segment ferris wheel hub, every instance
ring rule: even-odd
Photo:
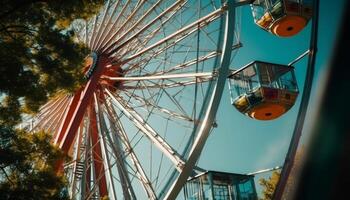
[[[92,52],[85,60],[85,66],[83,70],[84,74],[84,78],[87,80],[88,80],[92,77],[93,73],[95,70],[97,66],[98,62],[98,54],[94,52]]]
[[[102,77],[122,77],[123,75],[123,71],[120,65],[116,64],[112,64],[112,60],[105,55],[98,55],[97,53],[93,52],[85,59],[85,67],[83,68],[84,78],[87,80],[91,79],[94,75],[94,73],[97,67],[101,67],[103,68],[103,72],[99,81],[100,84],[109,88],[109,89],[114,90],[122,85],[122,81],[111,80],[109,79],[105,79]]]

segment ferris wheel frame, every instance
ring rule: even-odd
[[[206,140],[212,127],[228,73],[234,39],[235,13],[235,6],[234,1],[229,1],[217,9],[193,22],[146,48],[128,57],[122,61],[108,59],[108,57],[115,55],[125,47],[129,48],[129,42],[133,40],[158,19],[187,2],[183,0],[179,0],[172,4],[155,18],[128,37],[126,32],[119,37],[125,39],[120,45],[111,39],[116,36],[121,26],[113,33],[119,17],[109,26],[107,31],[97,28],[105,23],[110,24],[112,17],[107,17],[112,1],[107,2],[106,10],[101,14],[102,23],[95,17],[89,25],[85,23],[83,39],[92,50],[85,76],[87,83],[72,96],[66,95],[62,98],[54,99],[42,107],[39,113],[29,127],[33,131],[43,128],[47,130],[55,130],[53,136],[53,143],[58,146],[66,153],[74,151],[74,155],[77,159],[65,164],[65,169],[73,178],[71,189],[71,195],[75,195],[75,188],[80,187],[81,198],[85,198],[85,193],[91,189],[96,190],[95,186],[87,182],[92,178],[96,183],[101,197],[110,193],[115,199],[115,194],[111,172],[110,168],[101,173],[109,161],[106,151],[113,151],[118,161],[119,151],[125,151],[117,144],[123,143],[131,157],[131,161],[135,167],[138,177],[141,181],[149,199],[175,199],[178,194],[192,172],[203,148]],[[209,80],[214,77],[216,79],[208,88],[199,116],[203,116],[193,129],[194,141],[188,141],[183,151],[178,153],[171,148],[151,127],[147,125],[146,121],[118,95],[113,94],[109,88],[99,88],[100,92],[104,93],[105,97],[95,92],[99,80],[114,82],[143,81],[183,78],[192,78],[196,81],[187,81],[165,85],[169,88],[197,83],[197,80]],[[220,53],[210,54],[199,58],[197,52],[197,59],[194,63],[215,57],[217,64],[212,72],[199,72],[183,74],[160,74],[154,73],[150,76],[135,77],[111,76],[104,76],[104,67],[116,69],[121,65],[145,53],[174,38],[179,37],[179,41],[184,38],[181,34],[187,33],[205,26],[220,15],[221,26],[218,43],[222,48]],[[132,146],[125,141],[127,137],[120,128],[121,138],[110,138],[101,135],[109,124],[104,122],[104,118],[98,115],[104,110],[116,123],[117,127],[120,122],[117,114],[107,108],[113,105],[120,109],[124,116],[128,117],[145,136],[162,151],[165,156],[169,158],[176,168],[159,194],[155,193],[137,158],[133,153]],[[126,198],[136,198],[134,192],[130,191],[131,183],[127,175],[121,175],[122,189]],[[94,165],[78,161],[80,157],[86,159],[94,155]],[[149,13],[144,13],[137,22],[127,29],[132,30]],[[172,68],[181,69],[182,65],[189,66],[194,64],[192,60]],[[104,106],[99,103],[99,98],[108,98],[108,103]],[[123,163],[117,162],[119,174],[123,174]],[[112,147],[106,147],[107,140],[114,141]],[[183,117],[162,109],[168,114],[179,118]],[[82,174],[85,170],[94,171],[95,174]],[[107,188],[107,181],[113,187],[109,193]],[[77,178],[82,180],[79,187],[75,184]],[[112,14],[119,5],[119,0],[112,9]],[[135,5],[138,9],[145,1],[141,1]],[[123,11],[131,1],[127,1],[121,10]],[[94,191],[86,197],[94,199]],[[60,164],[59,171],[63,170],[63,160]],[[100,55],[100,51],[107,52],[106,56]],[[160,0],[148,10],[152,10]],[[94,188],[86,188],[85,183]],[[130,16],[125,20],[123,25],[129,20]],[[126,84],[131,89],[137,88]],[[137,11],[133,12],[129,15],[133,16]],[[181,159],[185,154],[186,160]],[[91,149],[89,154],[86,149]],[[83,133],[87,131],[92,133]]]

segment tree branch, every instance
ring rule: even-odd
[[[13,185],[15,184],[13,183],[12,180],[11,181],[5,169],[3,168],[5,167],[1,167],[0,166],[1,170],[5,176],[8,181]]]
[[[0,14],[0,19],[2,19],[9,16],[9,15],[18,10],[24,7],[35,3],[42,2],[47,2],[47,0],[34,0],[30,1],[22,0],[23,1],[19,1],[19,3],[13,7],[13,8],[2,14]]]

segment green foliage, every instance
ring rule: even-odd
[[[103,196],[101,200],[109,200],[109,197],[108,196],[104,196],[104,198]]]
[[[283,192],[282,199],[293,199],[293,196],[296,189],[296,185],[298,177],[299,177],[299,172],[302,166],[305,149],[305,147],[304,146],[300,146],[297,151],[294,160],[293,166],[289,175],[285,188]],[[263,196],[262,200],[271,200],[274,192],[276,188],[278,181],[280,177],[280,172],[274,171],[267,181],[265,178],[259,180],[259,184],[263,187]]]
[[[14,131],[3,126],[0,130],[3,133],[13,132],[6,135],[10,138],[6,145],[2,145],[0,149],[0,199],[24,199],[68,199],[68,195],[65,191],[66,180],[61,176],[56,175],[54,168],[58,161],[66,158],[58,148],[53,147],[50,143],[50,136],[44,132],[39,132],[35,134],[29,134],[23,131]],[[5,137],[2,134],[2,139]]]
[[[259,184],[263,187],[263,198],[260,200],[271,200],[280,176],[280,172],[278,172],[274,171],[269,179],[267,180],[263,178],[259,180]]]
[[[20,104],[18,98],[15,96],[6,96],[0,104],[0,125],[10,126],[10,127],[15,125],[20,122],[21,118],[20,115],[21,113],[19,107],[20,109]]]
[[[23,98],[24,107],[23,111],[36,111],[42,104],[46,102],[48,97],[60,90],[71,92],[77,89],[83,82],[82,67],[84,59],[89,52],[85,45],[76,43],[74,32],[68,29],[71,22],[75,19],[82,18],[86,19],[92,16],[100,9],[105,0],[80,0],[68,1],[58,0],[54,1],[40,0],[5,0],[0,2],[1,9],[0,12],[0,94],[5,94],[12,97]]]
[[[45,132],[29,133],[13,128],[21,122],[21,113],[34,113],[51,97],[61,92],[73,92],[83,84],[82,66],[85,58],[89,51],[83,44],[77,43],[73,31],[69,29],[72,21],[79,18],[87,19],[97,13],[103,4],[105,0],[75,0],[71,1],[57,0],[2,0],[0,12],[0,196],[0,200],[14,199],[18,200],[65,199],[69,199],[65,190],[66,180],[61,176],[56,174],[55,165],[66,158],[59,149],[50,144],[50,136]]]

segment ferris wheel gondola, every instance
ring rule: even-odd
[[[305,27],[312,16],[312,0],[255,0],[251,5],[253,17],[256,24],[263,29],[270,32],[275,35],[282,37],[289,37],[295,35],[301,31]]]
[[[271,120],[279,117],[290,109],[294,104],[299,93],[294,72],[294,68],[295,67],[258,61],[254,61],[229,75],[229,82],[232,103],[238,110],[252,118],[260,120]]]

